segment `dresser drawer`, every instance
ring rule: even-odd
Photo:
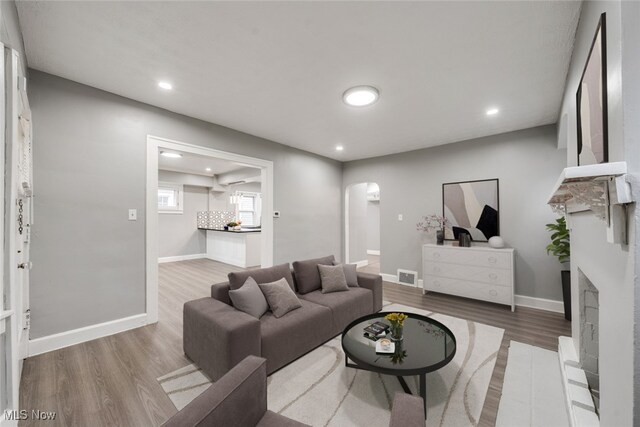
[[[512,305],[512,289],[507,287],[475,282],[463,281],[455,279],[441,277],[427,276],[424,279],[424,290],[438,292],[498,303]]]
[[[471,265],[464,265],[425,261],[423,264],[423,272],[425,276],[431,275],[435,276],[455,279],[459,279],[465,281],[481,282],[501,286],[512,286],[512,274],[510,270],[501,269],[497,268],[479,267]]]
[[[479,266],[484,267],[492,267],[504,269],[511,269],[511,254],[506,252],[502,252],[490,250],[476,250],[472,248],[444,248],[424,247],[423,252],[423,261],[429,261],[440,262]]]

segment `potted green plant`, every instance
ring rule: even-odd
[[[567,268],[570,260],[570,236],[569,231],[566,226],[566,221],[565,217],[560,217],[553,223],[545,225],[550,234],[551,243],[546,248],[547,254],[557,257],[560,263],[565,267],[561,272],[563,297],[565,317],[566,320],[571,320],[571,283],[570,270]]]

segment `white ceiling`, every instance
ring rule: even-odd
[[[182,158],[169,158],[158,154],[158,169],[192,174],[209,176],[218,175],[234,171],[242,170],[246,169],[246,165],[237,163],[227,160],[218,159],[200,155],[172,150],[166,150],[182,154]],[[206,171],[206,168],[211,168],[210,172]]]
[[[333,158],[351,160],[410,150],[556,122],[558,115],[581,3],[560,1],[478,2],[76,2],[22,1],[17,3],[29,66],[117,94]],[[340,98],[345,89],[360,84],[375,85],[380,91],[380,100],[372,106],[360,109],[346,106]],[[157,88],[158,80],[169,80],[175,88],[169,93]],[[494,106],[500,109],[498,116],[486,117],[485,110]],[[341,154],[333,148],[340,143],[346,148]]]

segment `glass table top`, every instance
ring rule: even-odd
[[[387,354],[377,354],[375,348],[376,343],[364,336],[364,328],[377,321],[389,324],[384,318],[387,312],[380,312],[359,319],[351,323],[344,331],[342,337],[342,346],[347,356],[360,367],[378,372],[401,376],[408,375],[415,375],[436,370],[444,366],[454,357],[456,350],[456,342],[455,337],[449,329],[441,323],[428,317],[411,313],[406,313],[409,317],[404,321],[403,334],[403,340],[395,343],[395,352]]]

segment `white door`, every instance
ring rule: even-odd
[[[4,81],[2,106],[7,106],[0,115],[5,131],[2,135],[4,142],[3,158],[1,163],[4,169],[4,185],[2,189],[4,202],[3,252],[2,263],[4,290],[3,294],[4,326],[3,358],[4,372],[0,372],[0,393],[4,399],[0,407],[3,411],[0,420],[1,425],[13,425],[19,402],[19,385],[23,360],[28,355],[29,325],[29,251],[32,198],[31,116],[26,95],[26,83],[23,77],[19,75],[19,54],[11,49],[4,49],[3,68]]]

